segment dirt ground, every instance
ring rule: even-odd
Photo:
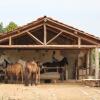
[[[19,84],[0,84],[0,100],[100,100],[100,88],[97,88],[85,86],[72,84],[73,85],[67,84],[43,84],[36,86],[32,85],[34,86],[29,86],[27,87],[23,85]]]

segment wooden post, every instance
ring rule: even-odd
[[[46,27],[46,23],[45,21],[43,26],[44,28],[44,45],[46,45],[47,39],[47,32]]]
[[[99,77],[99,52],[98,48],[95,48],[95,79],[98,79]]]
[[[81,38],[79,36],[78,38],[78,46],[80,49],[81,42]]]
[[[12,45],[12,41],[10,36],[9,39],[9,45]]]

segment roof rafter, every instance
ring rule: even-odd
[[[43,45],[45,43],[42,42],[32,34],[31,34],[28,30],[27,33],[31,38],[36,40],[38,42]]]
[[[54,40],[63,33],[61,32],[63,31],[60,32],[55,36],[46,43],[48,44]]]

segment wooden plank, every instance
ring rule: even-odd
[[[32,34],[28,31],[27,30],[28,35],[34,40],[34,39],[41,44],[43,44],[43,42],[42,42]]]
[[[60,36],[61,33],[62,35],[62,31],[60,32],[54,37],[47,42],[47,44],[48,44],[54,40],[59,36]]]
[[[45,22],[43,26],[44,28],[44,45],[46,45],[47,39],[47,33],[46,24]]]
[[[48,72],[44,73],[40,75],[40,79],[57,79],[55,80],[60,79],[60,74],[57,72]]]

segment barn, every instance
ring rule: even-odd
[[[1,35],[0,38],[0,56],[2,59],[2,56],[9,60],[10,62],[14,63],[21,59],[27,61],[25,60],[30,60],[34,59],[42,63],[48,62],[52,62],[52,56],[53,56],[59,61],[60,61],[64,58],[62,57],[66,57],[68,61],[68,65],[67,65],[63,68],[65,68],[64,74],[63,76],[65,80],[74,79],[74,80],[86,78],[89,76],[94,76],[96,79],[100,77],[99,74],[99,54],[100,42],[100,38],[92,35],[80,30],[68,25],[62,23],[58,21],[53,19],[46,16],[42,17],[37,19],[37,20],[27,24],[21,27],[19,27],[13,31],[6,34]],[[56,70],[54,74],[52,72],[50,75],[48,76],[52,77],[51,74],[54,77],[57,77],[57,70]],[[48,78],[47,75],[49,73],[44,74],[45,79],[46,78]],[[46,69],[46,71],[48,70],[50,69]]]

